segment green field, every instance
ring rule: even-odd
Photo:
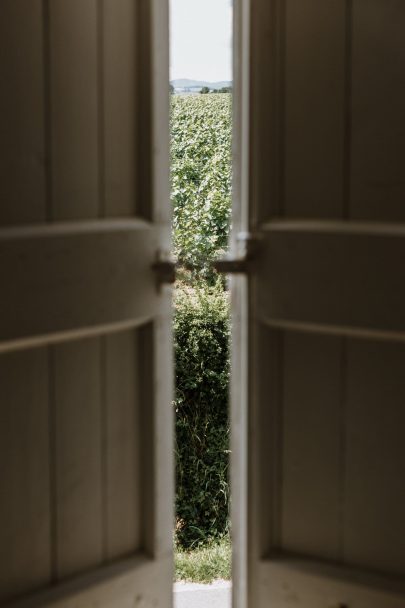
[[[209,262],[227,247],[230,226],[231,196],[231,168],[232,98],[230,94],[208,94],[204,95],[187,96],[175,95],[171,97],[171,171],[173,215],[173,233],[175,254],[182,264],[191,264],[200,271],[195,274],[204,277],[210,277]]]

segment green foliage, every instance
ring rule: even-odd
[[[200,94],[206,94],[210,93],[210,91],[209,87],[205,86],[201,88]]]
[[[175,253],[183,269],[175,291],[175,343],[176,389],[175,405],[176,415],[176,548],[200,547],[226,535],[228,531],[229,492],[228,479],[229,447],[228,398],[229,370],[229,340],[230,336],[228,298],[221,279],[210,269],[210,262],[227,249],[231,203],[231,94],[193,96],[172,96],[171,132],[173,228]]]
[[[219,94],[218,95],[172,96],[171,137],[171,148],[173,223],[173,232],[175,253],[181,264],[192,269],[192,278],[198,280],[206,280],[211,283],[215,282],[215,277],[210,268],[210,262],[226,249],[230,227],[231,193],[231,94]]]
[[[228,532],[229,493],[228,478],[229,448],[228,391],[230,367],[229,360],[229,348],[230,330],[228,296],[219,282],[213,287],[178,284],[175,293],[175,346],[176,392],[175,406],[176,414],[176,540],[180,547],[193,547],[222,536]]]
[[[229,87],[223,87],[212,92],[216,93],[220,93],[218,94],[225,93],[232,93],[232,86],[227,86]]]
[[[209,542],[206,546],[190,551],[185,551],[178,548],[175,552],[175,581],[188,581],[196,583],[209,583],[219,579],[230,580],[231,576],[231,545],[229,535],[217,541]]]

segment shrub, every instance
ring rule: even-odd
[[[229,366],[229,345],[230,331],[228,295],[218,283],[212,287],[178,284],[175,293],[175,353],[176,387],[175,405],[176,415],[176,541],[182,547],[191,547],[222,536],[228,531],[229,492],[228,482],[229,440],[228,405]]]

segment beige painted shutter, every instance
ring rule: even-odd
[[[405,3],[401,0],[254,0],[239,3],[238,38],[237,126],[242,160],[237,164],[235,230],[249,228],[256,237],[258,250],[249,281],[249,342],[235,315],[234,379],[234,466],[235,606],[254,608],[399,608],[405,606],[405,210],[405,44]],[[234,290],[236,315],[244,315],[243,279],[237,279]],[[247,369],[247,386],[242,382]]]
[[[1,0],[0,9],[0,287],[0,605],[139,608],[171,606],[172,466],[170,288],[158,285],[153,267],[158,251],[167,252],[170,246],[168,179],[168,21],[166,0]]]

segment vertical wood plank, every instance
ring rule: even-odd
[[[282,462],[282,430],[284,339],[283,332],[271,330],[261,323],[256,329],[254,338],[258,348],[257,364],[253,373],[255,373],[254,387],[252,391],[252,400],[255,404],[256,415],[253,425],[258,441],[254,441],[257,451],[255,451],[251,469],[252,485],[259,484],[260,495],[257,520],[261,522],[257,529],[254,543],[258,548],[261,555],[268,555],[280,548],[281,542],[281,524]]]
[[[403,434],[405,426],[405,379],[404,375],[405,345],[400,343],[361,341],[350,340],[348,344],[348,378],[346,480],[345,505],[345,562],[366,568],[405,575],[405,547],[402,539],[405,528],[405,455]]]
[[[56,526],[56,570],[58,578],[63,578],[96,566],[102,562],[103,531],[102,510],[101,421],[100,368],[101,370],[99,339],[91,339],[59,345],[53,349],[54,364],[55,448]]]
[[[0,602],[8,598],[38,588],[48,583],[51,577],[50,524],[49,447],[47,357],[46,348],[18,353],[0,355],[0,476],[1,484],[0,507]]]
[[[107,556],[110,560],[136,551],[140,547],[141,533],[141,469],[142,457],[140,444],[142,435],[140,424],[139,384],[141,380],[138,373],[138,365],[137,332],[125,332],[106,337],[106,486],[107,534]]]
[[[163,504],[157,504],[157,498],[156,445],[157,438],[155,434],[156,422],[156,400],[155,392],[157,384],[154,374],[154,368],[156,352],[155,334],[156,328],[153,323],[148,323],[137,330],[139,366],[139,376],[141,380],[139,387],[139,398],[141,406],[141,418],[142,432],[141,443],[142,461],[141,468],[142,498],[142,547],[150,556],[154,553],[156,529],[157,525],[157,513],[165,508]],[[164,491],[164,484],[161,485],[160,491]]]
[[[250,176],[250,196],[249,215],[253,224],[281,214],[284,194],[284,77],[285,59],[285,0],[266,2],[259,0],[251,0],[251,30],[256,33],[251,37],[250,62],[250,94],[254,102],[255,111],[251,114],[249,127],[252,139],[255,143],[250,152],[252,156],[249,166]]]
[[[141,379],[138,374],[138,357],[137,332],[127,332],[105,338],[106,428],[106,498],[107,556],[109,560],[135,552],[141,545],[141,427],[139,393]],[[136,213],[136,199],[137,127],[136,123],[137,89],[136,85],[137,69],[137,6],[130,0],[104,0],[102,21],[104,69],[103,73],[105,178],[105,213],[106,217],[131,216]]]
[[[404,116],[405,98],[404,75],[405,55],[404,34],[405,4],[400,0],[355,0],[353,9],[352,124],[352,157],[351,218],[356,219],[365,219],[387,221],[405,221],[405,207],[404,203],[405,189],[404,167],[405,155],[405,121]]]
[[[105,212],[107,216],[130,216],[135,213],[136,203],[135,197],[136,189],[136,139],[137,135],[136,124],[137,91],[136,80],[137,71],[136,42],[136,3],[131,0],[104,0],[104,8],[102,21],[103,39],[104,73],[103,78],[104,118],[105,184]]]
[[[0,477],[1,481],[0,514],[0,601],[44,586],[51,580],[51,524],[49,424],[47,349],[37,349],[19,353],[5,354],[0,357]],[[23,0],[6,0],[0,4],[0,71],[3,84],[0,100],[0,225],[6,226],[42,222],[46,217],[45,85],[43,3],[37,0],[28,3]]]
[[[53,218],[59,220],[89,218],[97,217],[99,210],[99,116],[98,81],[99,67],[98,63],[97,12],[97,0],[53,0],[50,4],[51,122],[52,168],[52,204]]]
[[[54,433],[56,497],[55,501],[56,535],[55,540],[56,572],[57,578],[64,578],[99,565],[104,557],[104,523],[102,453],[102,388],[103,384],[101,363],[100,338],[57,345],[52,349],[53,359],[55,426]],[[54,0],[50,4],[50,54],[52,177],[52,219],[56,221],[98,218],[103,209],[103,194],[100,190],[104,176],[100,174],[103,169],[99,111],[102,107],[100,84],[101,64],[99,31],[100,17],[97,0],[73,1]]]
[[[2,0],[0,4],[0,75],[2,83],[0,104],[0,226],[42,221],[45,217],[45,164],[43,40],[42,2],[38,0],[27,2],[23,0]]]
[[[345,3],[341,0],[288,0],[286,18],[285,119],[285,215],[292,217],[341,217],[343,190],[345,65]]]
[[[284,347],[284,375],[282,471],[282,549],[315,557],[335,559],[339,558],[340,536],[340,425],[340,380],[340,340],[334,337],[316,336],[286,332]]]

